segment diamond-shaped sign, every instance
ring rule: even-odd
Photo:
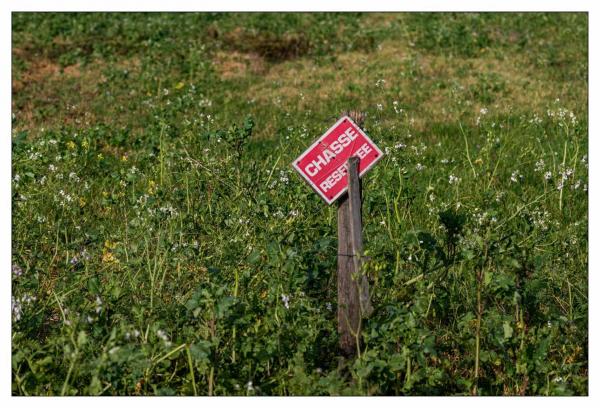
[[[383,157],[383,153],[349,116],[344,116],[318,139],[303,153],[293,162],[293,166],[317,193],[329,204],[335,201],[346,191],[348,186],[347,173],[347,160],[354,155],[360,157],[359,174],[360,178],[369,170]]]

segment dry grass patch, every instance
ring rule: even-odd
[[[213,60],[213,65],[215,69],[219,74],[221,78],[226,80],[243,78],[250,74],[253,75],[261,75],[265,73],[267,69],[267,65],[262,57],[255,53],[226,52],[218,51]]]
[[[380,104],[385,109],[391,109],[393,100],[413,107],[407,114],[414,119],[413,126],[418,130],[426,130],[431,122],[451,122],[467,119],[475,120],[481,108],[488,107],[498,114],[520,111],[543,112],[549,104],[557,98],[566,99],[565,93],[574,85],[551,81],[543,70],[532,65],[524,55],[507,55],[502,59],[486,53],[477,58],[460,58],[441,55],[421,54],[407,45],[386,41],[378,51],[370,54],[351,52],[338,55],[334,63],[319,65],[312,60],[303,58],[274,65],[263,79],[250,87],[249,91],[259,103],[268,104],[279,101],[283,104],[297,104],[300,109],[314,107],[344,95],[358,100],[361,109],[371,109]],[[377,89],[375,85],[378,79],[385,79],[385,84]],[[586,93],[586,83],[580,83],[575,86]]]
[[[98,120],[107,120],[109,115],[112,121],[116,117],[106,111],[105,118],[97,118],[98,111],[97,106],[102,103],[102,96],[99,90],[100,86],[107,83],[108,79],[102,72],[111,66],[103,61],[97,60],[85,65],[79,63],[64,67],[45,57],[29,57],[22,54],[25,58],[25,69],[17,74],[13,70],[12,87],[12,111],[20,119],[14,130],[29,130],[42,126],[46,128],[59,127],[65,125],[90,125]],[[142,63],[137,59],[125,59],[111,65],[115,68],[132,72],[140,72]],[[127,94],[124,89],[122,94],[114,94],[118,98],[126,98]],[[12,52],[18,55],[18,50]]]

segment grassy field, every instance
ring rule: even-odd
[[[588,75],[587,14],[420,13],[412,14],[92,14],[12,13],[12,394],[26,395],[588,395]],[[327,207],[291,168],[290,163],[348,109],[366,111],[365,130],[387,155],[364,179],[364,237],[374,313],[364,324],[360,354],[350,359],[339,358],[336,316],[336,206]]]

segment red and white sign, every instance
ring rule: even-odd
[[[373,142],[348,116],[344,116],[327,131],[293,162],[293,166],[320,196],[329,204],[333,202],[347,191],[348,183],[347,176],[347,160],[354,155],[360,157],[359,170],[360,178],[383,157],[383,153]]]

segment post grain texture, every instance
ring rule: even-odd
[[[348,192],[338,202],[338,285],[338,328],[340,349],[344,355],[349,356],[356,354],[359,346],[361,323],[362,318],[371,314],[372,310],[369,298],[368,281],[362,273],[362,260],[363,250],[361,204],[362,195],[359,174],[360,158],[353,157],[348,160]]]
[[[368,317],[372,312],[372,308],[370,302],[368,281],[362,270],[362,264],[364,259],[362,229],[362,186],[359,176],[359,169],[360,159],[352,156],[349,160],[349,177],[348,192],[350,219],[350,235],[353,264],[353,268],[352,275],[358,284],[360,313],[360,317]]]
[[[343,355],[350,356],[356,353],[356,339],[354,335],[358,329],[360,321],[359,314],[358,296],[352,294],[357,294],[356,285],[353,284],[351,275],[354,268],[353,260],[351,255],[352,251],[350,224],[350,201],[346,193],[339,201],[338,214],[338,242],[337,277],[338,303],[338,310],[337,308],[339,343]]]

